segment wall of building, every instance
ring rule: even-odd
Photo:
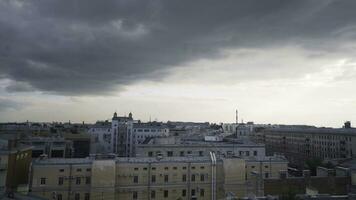
[[[310,178],[302,177],[296,177],[284,179],[264,179],[264,187],[265,195],[283,195],[287,196],[290,194],[305,194],[306,190],[306,187],[311,187],[316,189],[319,194],[347,194],[351,182],[350,177],[339,177],[332,176],[328,177],[308,177]]]
[[[21,149],[20,148],[15,150],[11,150],[9,154],[8,155],[8,162],[7,177],[6,184],[8,189],[13,191],[16,190],[19,185],[29,184],[29,175],[30,167],[32,159],[32,152],[31,148],[27,148]]]
[[[268,129],[257,132],[250,136],[252,140],[258,143],[264,143],[266,146],[266,152],[269,156],[276,152],[284,154],[292,164],[303,167],[306,160],[316,158],[324,160],[334,160],[350,158],[354,158],[356,149],[356,136],[351,133],[356,133],[355,129],[335,129],[313,128],[285,128],[283,129]]]
[[[116,158],[116,160],[70,159],[63,160],[59,159],[48,159],[34,162],[33,167],[33,174],[31,190],[33,194],[49,198],[54,195],[62,195],[63,198],[69,195],[74,198],[75,194],[79,194],[82,199],[87,194],[92,199],[150,199],[151,197],[157,199],[190,199],[190,197],[196,197],[196,199],[212,199],[213,190],[217,199],[223,198],[229,192],[241,197],[246,194],[246,179],[247,167],[246,162],[242,159],[236,158],[218,159],[216,166],[212,165],[212,160],[208,157],[204,157],[184,158],[174,157],[165,159],[147,158]],[[63,184],[59,185],[59,178],[64,177]],[[90,183],[85,183],[86,177],[90,177]],[[45,184],[41,184],[41,178],[46,179]],[[81,179],[81,184],[76,184],[77,178]],[[214,182],[215,187],[211,187]],[[216,176],[212,176],[213,172]]]
[[[8,165],[8,155],[4,153],[3,155],[0,151],[0,192],[5,192],[6,186],[6,181]]]
[[[164,156],[209,156],[209,152],[215,152],[218,156],[223,155],[227,155],[231,156],[233,155],[237,156],[250,157],[248,156],[255,157],[265,157],[265,150],[264,145],[246,145],[236,144],[234,145],[230,144],[208,143],[203,144],[195,144],[190,145],[186,144],[172,145],[137,145],[136,152],[136,157],[150,157],[159,155]]]
[[[59,160],[56,162],[43,165],[39,165],[33,166],[32,171],[32,175],[31,192],[32,194],[51,199],[55,196],[58,198],[58,196],[62,196],[62,199],[68,199],[68,195],[72,199],[74,199],[75,195],[78,194],[84,199],[85,193],[91,193],[91,181],[87,184],[87,177],[91,178],[91,172],[92,168],[91,163],[80,163],[76,164],[74,163],[70,163],[66,164],[64,160]],[[81,181],[77,181],[78,178]]]

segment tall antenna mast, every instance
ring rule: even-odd
[[[236,108],[236,124],[238,124],[238,110]]]

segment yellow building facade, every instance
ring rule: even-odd
[[[256,161],[239,158],[221,158],[211,159],[214,157],[185,157],[149,158],[145,157],[143,158],[111,158],[59,159],[45,159],[34,161],[32,168],[32,176],[31,193],[45,198],[61,200],[67,199],[74,200],[107,199],[179,199],[219,199],[224,198],[227,193],[233,194],[239,197],[243,197],[253,191],[248,184],[251,178],[248,174],[252,165],[254,165]],[[269,172],[272,171],[271,176],[278,176],[279,171],[287,170],[287,161],[281,158],[279,159],[275,158],[270,160],[266,157],[270,164]]]

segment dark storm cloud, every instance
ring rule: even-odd
[[[77,0],[71,1],[56,0],[41,1],[37,0],[25,1],[6,0],[0,2],[0,69],[1,77],[12,80],[14,85],[8,86],[7,91],[27,91],[31,89],[68,95],[87,95],[106,94],[117,88],[140,80],[155,79],[160,80],[165,74],[165,70],[183,63],[203,58],[215,58],[221,56],[221,50],[228,48],[253,48],[276,47],[292,43],[308,48],[333,50],[341,42],[353,42],[355,38],[353,33],[356,26],[356,1],[313,1],[293,0],[289,1],[277,0],[262,1],[258,0],[240,1],[236,0],[224,1],[207,0],[197,1],[141,1],[129,0],[81,1]]]

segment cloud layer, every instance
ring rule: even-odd
[[[146,1],[125,0],[85,1],[76,0],[72,1],[53,0],[43,1],[24,1],[6,0],[0,2],[0,78],[12,80],[5,91],[12,92],[19,92],[36,90],[64,95],[105,95],[138,81],[143,80],[162,80],[172,68],[203,59],[223,58],[225,50],[256,49],[260,52],[264,49],[295,46],[317,52],[316,56],[322,56],[331,52],[338,52],[349,54],[355,50],[356,28],[356,1],[323,0],[315,1],[293,0],[289,1],[275,0],[264,1],[254,0],[245,1],[233,0],[223,2],[210,0],[192,1],[160,1],[156,0]],[[275,66],[258,66],[264,70]],[[246,70],[242,64],[235,67]]]

